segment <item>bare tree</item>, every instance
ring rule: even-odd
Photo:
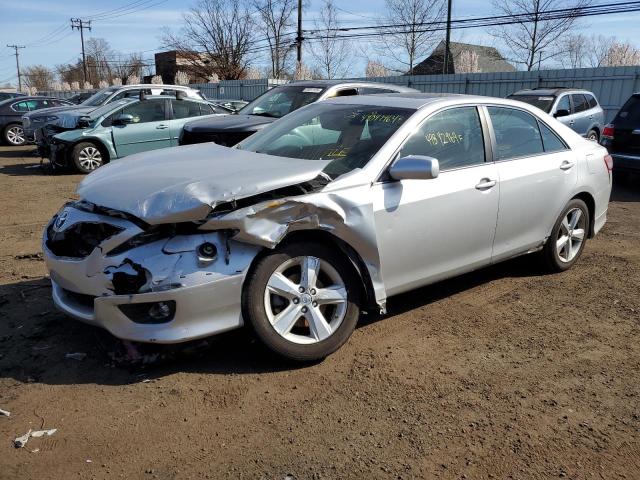
[[[568,34],[565,38],[559,45],[560,47],[560,52],[558,58],[562,66],[573,68],[582,68],[588,65],[589,57],[597,46],[597,45],[591,43],[593,37],[588,37],[582,34]]]
[[[592,35],[588,36],[580,34],[568,36],[561,46],[562,50],[560,57],[561,64],[574,68],[640,65],[640,49],[627,42],[620,42],[614,36],[608,37],[600,35]]]
[[[198,3],[183,15],[184,25],[178,34],[174,34],[167,30],[163,33],[163,46],[177,50],[182,59],[188,64],[180,66],[192,76],[205,78],[215,73],[222,79],[242,79],[250,61],[248,56],[252,42],[254,26],[253,19],[244,0],[198,0]]]
[[[411,72],[418,61],[432,50],[441,33],[429,27],[433,22],[442,20],[445,9],[445,0],[385,0],[386,10],[385,15],[377,21],[382,28],[380,38],[381,52],[397,64],[395,70],[403,73],[407,71]]]
[[[455,69],[455,73],[477,73],[481,71],[479,67],[479,56],[476,51],[467,50],[463,50],[455,60],[456,67]]]
[[[556,46],[571,30],[575,26],[580,10],[590,5],[592,0],[493,0],[494,9],[498,15],[517,16],[521,21],[508,25],[499,26],[491,33],[496,37],[502,40],[511,54],[512,61],[522,64],[529,72],[546,61],[557,56],[559,52]],[[545,12],[559,9],[572,9],[565,15],[555,15],[551,16]]]
[[[390,75],[390,71],[381,63],[369,60],[367,63],[365,73],[367,78],[376,77],[385,77]]]
[[[609,67],[614,66],[631,66],[640,64],[640,49],[627,42],[619,42],[613,36],[603,42],[608,48],[604,51],[600,51],[601,55],[593,57],[592,64],[597,63],[595,66]]]
[[[86,58],[88,68],[89,78],[95,85],[101,79],[106,79],[110,80],[112,77],[112,63],[115,63],[117,55],[106,40],[102,38],[97,38],[89,38],[85,44]]]
[[[316,63],[316,68],[321,72],[323,77],[330,79],[342,77],[346,75],[349,67],[349,46],[345,40],[339,38],[337,28],[341,27],[338,20],[337,9],[333,0],[324,0],[320,13],[319,19],[315,21],[315,29],[317,32],[313,39],[310,40],[310,52]]]
[[[256,9],[259,17],[258,27],[263,35],[265,36],[268,44],[271,62],[271,70],[268,75],[273,78],[283,78],[289,67],[291,54],[293,45],[293,38],[288,37],[293,26],[293,14],[297,6],[296,0],[252,0],[254,8]]]
[[[38,91],[49,90],[55,79],[55,73],[48,68],[42,65],[36,65],[32,66],[26,67],[21,75],[25,86],[29,88],[34,88]]]

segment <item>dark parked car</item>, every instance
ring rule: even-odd
[[[312,81],[300,81],[273,88],[251,102],[239,111],[237,115],[191,121],[184,126],[180,140],[180,145],[184,145],[208,142],[212,142],[226,146],[233,146],[278,119],[308,104],[325,99],[346,96],[389,93],[416,93],[417,90],[401,86],[380,83],[331,80],[314,80]]]
[[[78,93],[68,98],[67,100],[74,104],[78,105],[82,103],[89,98],[94,95],[95,91],[86,91],[88,92],[84,92]]]
[[[26,96],[26,94],[19,92],[0,92],[0,102],[5,100],[14,98],[18,97],[22,97]]]
[[[22,124],[22,116],[26,113],[37,110],[61,106],[72,105],[69,101],[56,98],[39,96],[25,96],[14,98],[0,102],[0,127],[1,139],[3,143],[14,146],[20,146],[26,144],[26,139]]]
[[[507,98],[524,102],[535,106],[548,113],[570,128],[584,137],[594,141],[599,141],[604,124],[604,112],[593,93],[588,90],[564,88],[537,88],[522,90],[511,94]]]
[[[614,161],[614,171],[632,171],[640,174],[640,93],[634,93],[627,101],[615,117],[611,124],[607,125],[604,129],[602,141],[602,145],[608,149]]]

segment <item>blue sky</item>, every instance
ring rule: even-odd
[[[6,44],[17,44],[28,45],[27,49],[21,50],[21,65],[43,64],[52,67],[57,64],[70,62],[80,55],[80,40],[78,31],[72,32],[68,22],[71,17],[84,17],[130,5],[137,0],[115,0],[108,2],[101,0],[0,0],[0,83],[15,82],[15,60]],[[120,52],[144,52],[144,58],[152,58],[154,51],[158,49],[162,27],[179,28],[182,14],[192,2],[173,0],[158,0],[152,8],[92,23],[92,32],[87,32],[87,36],[101,37],[107,39],[114,49]],[[614,35],[620,39],[640,45],[640,36],[637,24],[640,19],[640,12],[624,16],[616,15],[589,18],[581,22],[583,33],[593,33],[609,36]],[[344,24],[361,25],[368,22],[365,17],[375,17],[383,10],[384,0],[339,0],[335,3],[343,10],[339,13]],[[490,0],[454,0],[453,17],[458,18],[490,15]],[[453,39],[471,43],[500,46],[482,29],[453,31]],[[313,28],[313,19],[321,5],[321,0],[306,0],[309,7],[305,15],[307,28]],[[356,54],[353,61],[353,75],[363,75],[365,58]],[[597,0],[599,4],[612,0]]]

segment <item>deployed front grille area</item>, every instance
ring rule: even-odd
[[[64,295],[71,300],[77,304],[84,307],[92,309],[94,308],[94,302],[95,296],[77,293],[63,288]]]
[[[70,228],[63,231],[55,231],[54,227],[56,219],[47,228],[47,235],[46,246],[54,255],[62,257],[79,258],[85,258],[93,251],[95,247],[108,238],[121,232],[124,229],[105,223],[95,223],[89,222],[77,223]]]

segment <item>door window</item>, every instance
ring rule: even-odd
[[[544,151],[548,153],[560,151],[567,150],[568,148],[560,138],[548,127],[544,123],[539,122],[540,129],[544,147]]]
[[[194,117],[201,115],[200,103],[186,100],[172,100],[172,103],[174,119],[181,119],[185,118]]]
[[[556,107],[556,112],[560,110],[565,110],[570,113],[571,113],[571,107],[569,97],[568,95],[565,95],[560,98]]]
[[[572,99],[574,111],[574,113],[578,113],[589,109],[590,108],[588,103],[584,95],[580,94],[572,94]]]
[[[160,121],[165,120],[165,99],[160,99],[156,100],[144,100],[124,108],[122,112],[133,116],[133,123],[143,123]]]
[[[586,96],[588,102],[589,108],[594,108],[598,106],[597,100],[596,100],[594,96],[590,95],[585,95],[585,98]]]
[[[485,163],[485,154],[483,132],[477,109],[473,107],[462,107],[447,110],[436,114],[428,118],[423,124],[407,141],[401,150],[400,156],[419,155],[432,157],[438,160],[442,171]]]
[[[394,93],[398,93],[397,91],[386,88],[366,87],[360,87],[358,90],[361,95],[373,94]]]
[[[11,107],[14,111],[19,112],[26,112],[37,109],[36,108],[36,101],[32,100],[28,101],[23,101],[13,104]]]
[[[540,132],[538,125],[538,121],[531,115],[523,111],[511,108],[495,107],[488,107],[488,110],[496,137],[496,142],[497,150],[495,153],[496,160],[504,160],[527,156],[538,155],[544,153],[544,149]]]

